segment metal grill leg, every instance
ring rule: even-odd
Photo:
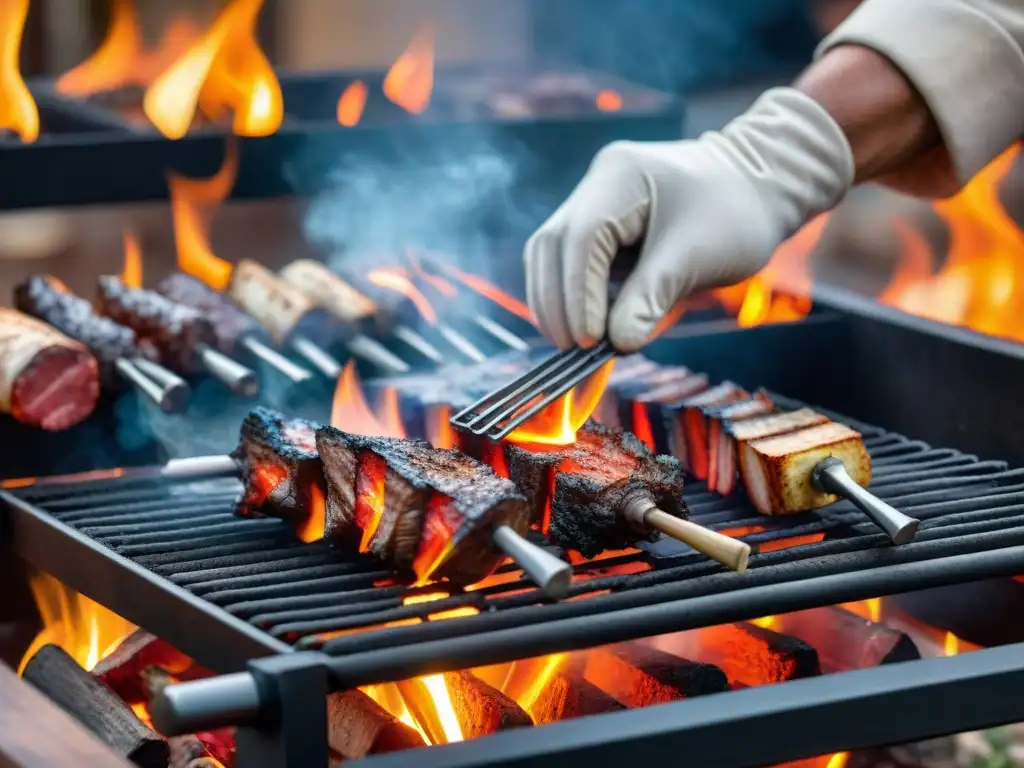
[[[327,766],[329,758],[327,739],[327,672],[322,655],[312,652],[287,654],[250,661],[248,667],[256,680],[266,712],[256,725],[237,728],[237,765],[241,768],[288,768],[292,766]]]

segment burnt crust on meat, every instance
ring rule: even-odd
[[[258,405],[248,413],[241,426],[239,444],[230,454],[239,468],[243,483],[243,491],[237,503],[237,513],[247,517],[267,515],[281,517],[295,522],[309,515],[314,489],[324,489],[320,458],[315,444],[315,432],[319,425],[306,419],[288,418],[273,410]]]
[[[255,319],[233,304],[221,293],[211,288],[201,281],[184,273],[175,273],[162,280],[157,288],[158,292],[174,302],[198,311],[208,318],[212,326],[218,350],[227,355],[235,354],[241,339],[248,336],[263,336],[263,330]]]

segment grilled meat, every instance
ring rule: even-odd
[[[389,331],[386,314],[378,313],[376,304],[324,264],[311,259],[300,259],[290,263],[278,272],[280,279],[309,298],[314,303],[344,325],[358,328],[373,335],[383,335]]]
[[[707,374],[690,374],[625,399],[621,404],[621,416],[624,428],[629,429],[642,438],[646,444],[658,453],[670,453],[672,447],[671,434],[666,427],[663,411],[663,405],[693,397],[707,390],[709,383]]]
[[[781,515],[794,514],[828,505],[836,501],[838,497],[818,490],[812,482],[812,470],[823,458],[834,457],[842,460],[850,476],[863,487],[867,487],[871,477],[871,460],[860,434],[844,425],[831,422],[801,430],[745,442],[741,448],[740,459],[741,471],[747,494],[758,511],[766,515]]]
[[[724,425],[725,430],[736,442],[741,443],[796,431],[828,422],[828,418],[807,408],[803,408],[795,411],[780,413],[738,421],[727,421]]]
[[[162,364],[178,373],[191,374],[199,372],[201,361],[197,347],[201,344],[216,345],[216,337],[210,322],[203,313],[191,307],[177,303],[154,291],[128,287],[117,276],[101,276],[99,280],[99,310],[115,321],[132,329],[140,340],[151,343],[157,350]]]
[[[633,355],[617,360],[613,369],[594,415],[595,419],[606,426],[616,428],[631,428],[629,408],[633,398],[643,393],[690,376],[690,371],[682,366],[660,366],[640,355]]]
[[[457,451],[436,449],[423,440],[352,435],[330,427],[319,428],[316,438],[327,480],[328,496],[325,531],[347,540],[359,539],[360,550],[374,553],[400,567],[411,567],[420,580],[445,579],[458,583],[472,583],[492,572],[505,556],[490,540],[493,527],[507,525],[520,534],[526,532],[530,516],[525,500],[510,481],[496,475],[489,467]]]
[[[664,422],[670,435],[673,453],[684,468],[700,480],[708,479],[709,464],[708,447],[708,413],[717,407],[748,398],[748,394],[733,382],[724,382],[692,397],[663,406]]]
[[[624,516],[627,505],[638,496],[648,499],[665,512],[686,519],[688,514],[682,495],[684,477],[678,462],[672,457],[656,456],[631,433],[605,427],[590,422],[578,432],[576,443],[564,446],[552,446],[503,444],[503,456],[505,469],[525,494],[533,511],[533,521],[559,545],[590,558],[607,549],[623,549],[643,540],[653,540],[654,533],[631,525]]]
[[[729,427],[743,421],[772,413],[775,406],[764,392],[757,392],[754,397],[716,408],[707,412],[708,422],[708,453],[709,459],[708,488],[723,495],[729,495],[734,491],[738,473],[737,444],[735,438],[729,433]]]
[[[227,292],[237,305],[255,318],[276,344],[285,344],[297,333],[319,344],[330,344],[337,335],[337,324],[308,297],[262,265],[249,259],[244,259],[235,266]]]
[[[102,385],[110,388],[118,379],[116,367],[117,360],[152,355],[151,348],[139,346],[134,330],[97,313],[89,301],[71,293],[69,289],[53,277],[42,275],[33,275],[18,285],[15,290],[15,305],[23,312],[44,321],[69,337],[88,347],[99,363],[99,371]]]
[[[256,407],[243,419],[239,444],[231,454],[240,469],[244,487],[236,511],[243,516],[273,515],[292,521],[301,540],[309,542],[323,538],[322,511],[324,499],[324,482],[315,437],[318,424],[302,419],[288,418],[265,407]]]
[[[254,318],[234,305],[221,293],[211,288],[201,281],[185,273],[175,273],[161,281],[157,289],[160,294],[179,305],[185,306],[202,313],[211,323],[214,335],[214,347],[226,355],[233,356],[240,354],[240,341],[247,336],[263,336],[261,325]]]
[[[53,431],[67,429],[85,419],[94,410],[99,393],[99,375],[97,361],[82,344],[69,338],[50,326],[14,309],[0,308],[0,412],[9,414],[22,423]]]

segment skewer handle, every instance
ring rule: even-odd
[[[909,543],[915,536],[921,522],[902,513],[862,487],[849,475],[843,462],[836,457],[830,457],[818,463],[812,471],[812,483],[821,491],[837,495],[850,501],[862,511],[889,535],[894,544],[899,545]]]
[[[296,335],[290,341],[290,345],[294,351],[300,355],[318,371],[329,379],[336,380],[342,371],[342,365],[335,357],[309,339],[304,336]]]
[[[346,342],[345,347],[349,353],[370,363],[388,375],[394,375],[408,373],[411,368],[407,363],[377,341],[363,334],[357,334]]]
[[[545,594],[554,599],[559,599],[565,595],[571,582],[571,566],[543,549],[530,542],[507,525],[501,525],[496,527],[493,533],[493,541],[524,570]]]
[[[474,363],[481,363],[486,361],[486,355],[474,345],[461,333],[446,323],[438,323],[435,328],[441,336],[464,356]]]
[[[198,344],[196,348],[203,366],[208,373],[226,385],[233,393],[247,397],[255,396],[259,391],[259,379],[254,371],[206,344]]]
[[[116,369],[120,375],[130,382],[163,411],[169,413],[177,413],[186,409],[190,395],[190,389],[187,383],[179,377],[161,366],[143,358],[134,358],[130,360],[121,358],[116,361]]]
[[[637,501],[632,503],[627,510],[627,518],[632,521],[640,520],[646,528],[655,530],[681,542],[736,571],[741,573],[746,570],[751,552],[751,547],[746,543],[667,513],[648,502]]]
[[[313,375],[310,371],[298,365],[282,354],[253,336],[246,336],[240,340],[241,345],[260,361],[268,365],[287,378],[294,384],[300,384],[312,379]]]
[[[160,469],[160,475],[167,478],[216,477],[238,476],[239,472],[239,467],[229,455],[211,455],[204,456],[183,458],[170,460]]]
[[[444,362],[444,358],[442,354],[420,334],[411,328],[405,325],[395,325],[392,330],[392,335],[396,338],[415,350],[435,364],[439,365]]]

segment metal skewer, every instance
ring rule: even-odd
[[[248,397],[255,396],[259,391],[259,379],[254,371],[206,344],[202,342],[195,347],[204,368],[210,374],[226,385],[233,393]]]
[[[506,328],[490,318],[480,313],[474,313],[471,318],[472,322],[484,331],[513,350],[518,351],[526,352],[530,350],[529,344],[524,340]]]
[[[893,543],[898,545],[909,543],[915,536],[921,521],[903,514],[861,486],[849,475],[842,460],[834,457],[829,457],[818,463],[811,472],[811,478],[814,485],[818,490],[839,496],[853,503],[890,536]]]
[[[420,334],[408,326],[399,324],[392,327],[392,335],[396,338],[415,350],[432,362],[439,365],[444,362],[444,356]]]
[[[134,385],[163,411],[169,413],[174,413],[186,410],[191,393],[189,385],[177,375],[158,364],[141,357],[130,359],[120,359],[116,361],[116,371]]]
[[[360,357],[390,375],[403,374],[409,372],[410,368],[408,364],[377,341],[363,334],[358,334],[348,339],[344,344],[346,350],[354,356]]]
[[[343,368],[341,363],[331,354],[305,336],[295,335],[289,339],[288,344],[294,351],[305,359],[315,369],[328,378],[335,379],[339,376]]]
[[[653,501],[643,498],[634,498],[627,504],[624,515],[631,524],[641,529],[653,529],[681,542],[736,571],[741,573],[746,570],[751,552],[751,547],[744,542],[672,515],[657,508]]]
[[[531,579],[548,597],[559,599],[565,595],[571,582],[571,566],[555,556],[530,542],[507,525],[501,525],[496,527],[493,533],[493,541],[511,558],[516,562]]]
[[[481,363],[487,360],[486,355],[474,345],[468,339],[455,329],[443,322],[439,322],[435,327],[439,333],[448,343],[471,361],[477,363]]]
[[[253,336],[244,336],[239,343],[255,357],[262,362],[270,366],[290,380],[293,384],[300,384],[313,378],[313,373],[298,365],[281,353],[264,343],[259,339]]]

